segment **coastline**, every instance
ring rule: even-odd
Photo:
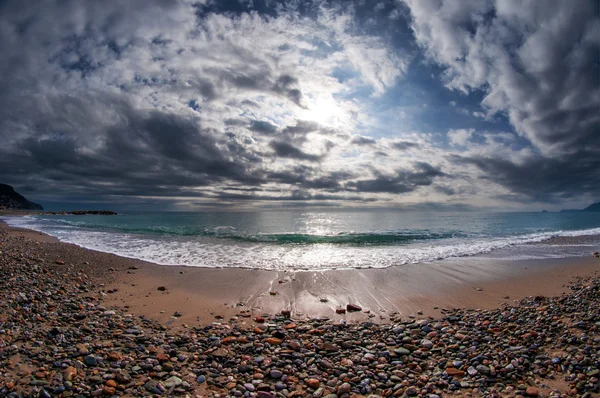
[[[434,278],[421,267],[343,271],[282,273],[271,271],[160,266],[66,244],[35,231],[12,228],[0,222],[1,303],[0,328],[0,396],[16,391],[42,396],[79,396],[142,396],[147,395],[213,397],[240,395],[263,398],[335,395],[339,397],[396,396],[541,396],[564,397],[599,392],[597,357],[600,276],[598,259],[541,264],[531,261],[519,261],[521,277],[509,277],[506,268],[498,267],[491,280],[483,281],[476,267],[430,265],[439,271]],[[363,311],[336,316],[334,306],[348,302],[363,305]],[[329,303],[313,302],[322,292],[331,294]],[[379,303],[379,310],[366,307],[371,302]],[[377,299],[389,294],[387,305]],[[279,314],[280,308],[291,309],[291,313]],[[244,306],[235,305],[250,295]],[[302,307],[312,312],[300,315]],[[395,310],[384,310],[391,304]]]
[[[110,291],[105,300],[106,305],[124,307],[133,314],[142,315],[173,326],[207,324],[224,319],[232,319],[243,322],[250,315],[267,317],[289,310],[297,319],[324,318],[353,322],[368,321],[382,323],[411,319],[437,318],[442,315],[442,309],[472,308],[491,309],[531,296],[557,296],[568,291],[568,284],[572,278],[586,276],[600,269],[600,260],[590,257],[538,260],[486,261],[484,265],[471,258],[459,258],[437,262],[384,268],[313,271],[276,271],[239,268],[208,268],[161,265],[88,249],[62,242],[53,237],[36,231],[11,227],[1,222],[0,227],[12,235],[24,236],[37,242],[53,244],[55,255],[101,280],[106,291]],[[360,311],[337,314],[336,310],[345,309],[348,304],[360,306]],[[171,316],[176,312],[183,314],[175,319]]]

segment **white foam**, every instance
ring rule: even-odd
[[[325,244],[301,245],[279,245],[264,243],[236,242],[221,239],[184,237],[160,238],[151,236],[83,230],[75,226],[61,225],[27,216],[4,218],[9,225],[37,230],[53,235],[63,241],[91,249],[166,265],[183,265],[205,267],[237,267],[267,269],[304,269],[317,270],[337,268],[385,268],[397,265],[431,262],[453,257],[472,256],[531,243],[542,242],[551,238],[564,236],[571,237],[589,235],[600,235],[600,228],[572,231],[561,231],[540,233],[501,238],[457,239],[448,239],[408,245],[372,246],[345,246]],[[562,254],[552,251],[552,256],[571,256],[572,250]],[[531,255],[520,253],[525,258]]]

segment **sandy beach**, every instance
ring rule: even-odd
[[[18,311],[3,315],[2,358],[8,370],[0,380],[0,387],[8,394],[11,391],[26,391],[32,387],[39,392],[52,385],[57,396],[72,396],[56,379],[57,373],[63,383],[67,366],[74,366],[83,386],[79,391],[99,395],[138,396],[150,393],[160,395],[228,396],[246,392],[259,397],[287,396],[565,396],[598,391],[598,375],[585,369],[596,366],[597,353],[585,362],[588,365],[562,373],[551,360],[554,357],[572,358],[570,345],[556,344],[552,333],[565,333],[554,324],[568,313],[548,315],[550,324],[539,324],[542,311],[565,301],[570,283],[579,280],[581,290],[588,286],[598,289],[599,258],[499,263],[494,268],[479,268],[468,261],[364,270],[273,272],[246,269],[215,269],[163,266],[84,249],[34,231],[12,228],[0,223],[5,272],[29,272],[26,264],[39,264],[44,275],[61,274],[65,284],[57,293],[71,292],[67,302],[87,297],[77,308],[85,309],[87,320],[99,319],[91,324],[112,336],[109,341],[123,333],[123,329],[141,319],[154,349],[137,359],[149,358],[157,365],[147,374],[126,361],[110,360],[127,356],[132,346],[111,342],[108,345],[83,340],[84,348],[72,354],[75,362],[68,360],[57,372],[38,360],[30,361],[30,343],[23,337],[23,330],[6,332],[13,316],[24,316]],[[457,336],[478,332],[477,327],[513,307],[524,313],[518,322],[520,332],[544,339],[535,343],[549,345],[541,373],[528,365],[511,379],[514,355],[495,359],[486,354],[468,362],[448,353]],[[274,360],[277,355],[288,355],[296,349],[305,354],[317,346],[319,368],[299,368],[299,374],[284,362]],[[372,344],[394,344],[392,357],[382,356],[379,361],[357,356],[356,347],[364,343],[346,338],[374,331],[374,339],[363,337],[367,352],[374,352]],[[586,332],[594,346],[598,343],[598,306],[583,307],[591,312],[571,319],[562,326],[580,337],[581,333],[572,327],[582,320],[590,322]],[[211,335],[200,356],[186,345],[185,355],[172,350],[164,360],[158,356],[168,351],[168,340]],[[245,341],[258,350],[254,355],[272,357],[264,364],[255,364],[252,377],[243,373],[246,383],[230,381],[243,376],[239,371],[253,356],[244,356]],[[360,362],[367,373],[354,377],[347,376],[348,362],[337,372],[326,358],[338,356]],[[232,361],[239,364],[236,372],[195,369],[188,361]],[[43,318],[54,319],[53,311],[36,320],[42,324],[35,327],[48,334],[52,327],[80,328],[79,323],[62,319],[45,323]],[[379,380],[371,385],[360,384],[358,378],[370,374],[367,369],[378,364],[392,374],[369,377]],[[401,358],[417,364],[437,357],[430,373],[424,362],[407,374]],[[512,329],[510,320],[499,321],[493,332],[502,342],[504,332]],[[114,366],[127,370],[126,376],[97,368],[96,359],[107,361],[104,366]],[[102,383],[85,372],[96,368],[109,380]],[[391,334],[400,333],[405,338],[399,347],[390,341]],[[19,287],[4,288],[4,294],[19,294]],[[4,305],[14,310],[13,300],[5,296]],[[453,320],[463,319],[463,326],[451,327]],[[505,350],[518,342],[506,339]],[[125,341],[136,340],[136,331]],[[510,377],[500,384],[498,377]],[[99,357],[84,354],[95,351]],[[257,343],[267,336],[267,343]]]
[[[177,326],[183,324],[207,324],[219,319],[229,319],[240,314],[269,316],[288,309],[296,318],[329,318],[333,320],[384,322],[413,318],[440,317],[441,309],[470,308],[489,309],[529,296],[556,296],[568,290],[568,283],[572,277],[585,276],[600,269],[600,261],[592,256],[572,259],[514,261],[479,264],[469,259],[460,259],[436,263],[407,265],[382,269],[366,269],[282,272],[246,269],[164,266],[81,248],[70,244],[60,243],[53,237],[33,231],[11,228],[1,224],[11,235],[24,236],[37,242],[50,244],[54,256],[82,268],[85,272],[102,278],[106,290],[111,292],[106,299],[106,305],[127,306],[128,311]],[[335,310],[345,309],[348,304],[358,305],[362,311],[339,313]],[[183,315],[175,319],[170,316],[176,311]]]

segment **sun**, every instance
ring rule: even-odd
[[[320,125],[337,128],[347,126],[350,121],[350,116],[348,110],[344,109],[343,105],[338,102],[331,95],[325,95],[306,100],[308,104],[306,108],[300,111],[300,117],[304,120],[309,120],[319,123]]]

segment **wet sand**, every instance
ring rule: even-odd
[[[589,257],[554,260],[487,261],[479,263],[472,258],[378,269],[283,272],[242,269],[164,266],[81,248],[75,245],[58,242],[55,238],[34,231],[12,228],[2,223],[0,228],[8,229],[11,235],[24,236],[36,241],[40,249],[45,253],[83,270],[104,285],[107,295],[104,302],[108,306],[124,307],[133,315],[143,315],[174,326],[206,324],[238,316],[241,324],[250,324],[251,317],[275,314],[287,309],[297,318],[328,318],[336,320],[386,322],[414,317],[419,318],[440,316],[441,309],[466,308],[490,309],[529,296],[555,296],[567,291],[567,285],[572,277],[589,275],[600,269],[600,259]],[[336,315],[336,309],[346,308],[347,304],[357,304],[363,311]],[[171,316],[177,311],[183,315],[176,318]]]

